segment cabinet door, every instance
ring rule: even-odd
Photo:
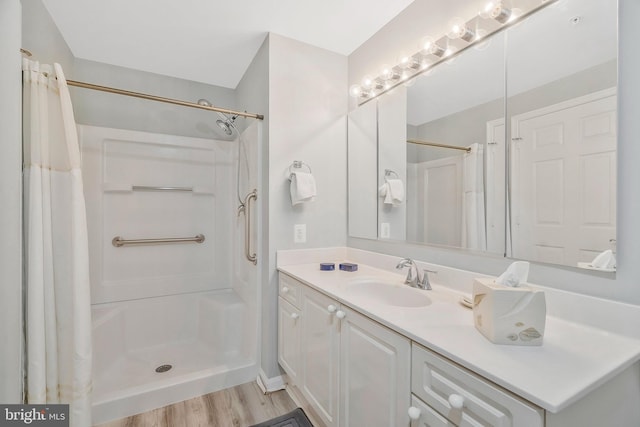
[[[409,426],[409,417],[407,411],[410,405],[410,340],[379,324],[349,309],[342,307],[336,317],[342,317],[340,328],[341,340],[340,402],[340,427],[394,427]]]
[[[338,303],[326,296],[309,288],[303,288],[301,309],[303,317],[301,323],[302,331],[302,341],[301,391],[326,425],[331,426],[337,426],[339,351],[338,321],[335,316],[338,307]]]
[[[281,297],[279,297],[278,316],[278,361],[289,377],[290,381],[295,382],[298,376],[301,358],[300,351],[300,311],[286,301]]]

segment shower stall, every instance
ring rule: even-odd
[[[256,178],[262,122],[250,119],[240,133],[234,122],[238,116],[211,116],[212,124],[218,118],[228,129],[220,139],[206,139],[82,125],[78,126],[87,214],[91,283],[93,348],[93,424],[99,424],[254,380],[258,373],[259,289],[256,263],[249,248],[257,248],[259,208],[249,205],[255,203]]]

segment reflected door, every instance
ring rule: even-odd
[[[616,98],[614,90],[606,90],[538,110],[512,117],[513,149],[512,154],[513,200],[512,213],[513,257],[543,262],[556,263],[576,266],[579,261],[590,261],[600,252],[610,248],[610,240],[615,239],[616,129]]]

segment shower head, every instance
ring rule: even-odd
[[[219,119],[216,122],[217,126],[228,136],[232,136],[236,129],[234,123],[238,116],[239,115],[233,115],[230,117],[220,112],[218,112]],[[209,107],[213,107],[213,104],[206,99],[198,99],[197,104],[202,106]]]
[[[234,122],[238,116],[236,115],[231,116],[231,118],[221,113],[217,114],[221,117],[216,122],[217,125],[226,135],[231,136],[235,127]]]

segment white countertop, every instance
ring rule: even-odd
[[[333,271],[320,271],[318,263],[279,266],[279,270],[421,344],[552,413],[557,413],[598,387],[640,359],[640,340],[547,315],[543,345],[532,347],[497,345],[490,342],[474,327],[472,310],[458,303],[462,295],[436,283],[431,291],[415,289],[415,292],[426,293],[432,301],[431,305],[416,308],[400,307],[377,303],[364,295],[355,295],[349,291],[349,283],[355,279],[376,278],[403,286],[404,276],[361,264],[357,272]],[[337,265],[346,260],[335,261]]]

